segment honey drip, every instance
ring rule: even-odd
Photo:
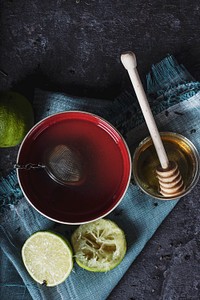
[[[164,169],[162,167],[158,167],[156,171],[157,177],[159,181],[160,188],[160,192],[163,196],[168,197],[172,197],[177,196],[182,193],[185,189],[185,186],[181,175],[178,167],[177,163],[173,161],[170,161],[169,164],[168,168]]]

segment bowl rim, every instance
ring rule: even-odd
[[[23,139],[18,150],[16,162],[16,164],[18,164],[22,149],[28,138],[31,133],[42,123],[49,119],[62,114],[83,114],[88,115],[102,121],[107,125],[112,128],[113,131],[116,132],[123,144],[127,155],[128,167],[129,169],[126,183],[124,186],[124,190],[120,197],[114,206],[112,206],[110,210],[109,207],[106,212],[103,214],[90,220],[83,221],[77,222],[62,221],[55,218],[49,216],[45,213],[39,210],[32,202],[29,198],[29,197],[24,190],[20,177],[20,170],[16,168],[16,171],[18,182],[24,196],[31,206],[39,213],[50,220],[61,224],[72,225],[79,225],[89,223],[97,220],[103,218],[109,214],[120,204],[126,193],[130,183],[132,170],[132,160],[129,148],[124,138],[120,132],[108,121],[102,117],[98,115],[93,113],[80,110],[71,110],[69,111],[64,111],[55,113],[43,118],[34,125],[27,133]],[[103,130],[109,133],[104,127]]]

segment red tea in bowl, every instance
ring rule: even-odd
[[[101,118],[95,115],[83,112],[65,112],[50,116],[35,125],[25,138],[19,150],[17,164],[22,165],[30,163],[36,164],[40,163],[43,164],[45,160],[45,153],[51,148],[61,144],[77,150],[81,155],[84,162],[84,181],[78,185],[62,185],[54,181],[47,173],[44,169],[17,170],[19,182],[23,192],[30,203],[41,213],[47,217],[58,222],[70,224],[79,224],[95,220],[106,215],[114,209],[122,199],[127,189],[130,180],[131,166],[131,161],[129,151],[125,142],[122,137],[113,126]]]

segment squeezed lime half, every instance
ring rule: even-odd
[[[118,266],[124,257],[126,253],[127,245],[124,232],[117,224],[110,220],[106,219],[102,219],[86,224],[80,225],[75,231],[72,235],[71,243],[74,249],[75,255],[75,259],[78,265],[83,268],[89,271],[96,272],[106,272]]]
[[[22,248],[22,258],[25,266],[27,270],[30,275],[35,281],[39,283],[50,287],[55,286],[61,283],[66,280],[70,273],[73,267],[73,259],[72,250],[70,245],[67,240],[60,236],[54,233],[46,231],[38,231],[29,237],[24,244]]]

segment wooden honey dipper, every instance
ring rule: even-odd
[[[160,188],[160,192],[164,197],[171,198],[179,195],[185,190],[185,186],[180,173],[177,163],[173,161],[169,161],[159,133],[148,101],[136,67],[137,67],[136,57],[133,52],[126,52],[121,55],[121,61],[128,73],[133,86],[141,108],[144,117],[152,139],[154,145],[160,162],[160,166],[156,169],[157,177],[159,181]]]

